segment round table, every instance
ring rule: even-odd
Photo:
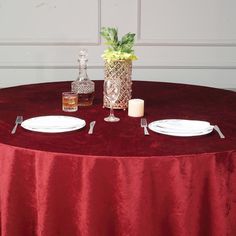
[[[159,235],[172,236],[236,235],[236,176],[235,172],[236,160],[236,93],[224,90],[205,87],[179,84],[134,81],[132,97],[145,99],[145,116],[150,123],[155,120],[171,118],[205,120],[220,127],[226,138],[221,140],[215,131],[207,135],[192,137],[177,137],[158,134],[151,131],[149,136],[144,136],[143,130],[140,126],[140,118],[128,117],[127,111],[115,110],[115,114],[122,119],[117,123],[108,123],[103,120],[110,111],[102,107],[102,81],[96,81],[96,94],[93,106],[80,108],[74,113],[63,112],[61,108],[61,93],[70,90],[70,82],[60,82],[20,86],[0,90],[0,227],[2,236],[16,236],[38,235],[42,236],[75,235],[103,236],[118,235]],[[46,115],[70,115],[84,119],[87,124],[84,128],[76,131],[63,133],[46,133],[32,132],[19,127],[13,136],[11,132],[17,115],[23,115],[24,119]],[[93,135],[88,135],[89,123],[93,120],[97,120]]]

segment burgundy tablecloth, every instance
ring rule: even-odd
[[[161,135],[150,131],[150,136],[144,136],[140,124],[140,119],[128,117],[126,111],[114,111],[122,120],[118,123],[107,123],[102,120],[110,111],[102,107],[102,82],[96,82],[96,98],[93,107],[81,108],[75,113],[66,113],[61,111],[61,92],[70,90],[70,82],[62,82],[23,86],[0,90],[0,231],[2,236],[72,236],[76,235],[89,236],[143,235],[178,236],[232,236],[236,235],[236,109],[236,93],[212,88],[175,84],[147,82],[133,82],[133,97],[143,98],[145,102],[145,115],[149,122],[159,119],[172,118],[201,119],[219,125],[227,139],[220,139],[216,131],[204,136],[183,138]],[[93,135],[87,135],[89,125],[78,131],[56,134],[50,134],[31,132],[19,127],[15,136],[10,133],[17,115],[23,115],[24,119],[42,115],[72,115],[86,120],[87,124],[93,120],[97,121]]]

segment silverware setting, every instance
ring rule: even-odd
[[[93,134],[94,127],[96,123],[96,121],[92,121],[91,123],[90,121],[90,128],[88,132],[88,134]]]
[[[219,134],[220,138],[224,139],[225,137],[223,133],[222,133],[220,129],[217,125],[213,125],[215,126],[213,127],[215,131]]]
[[[147,122],[146,118],[141,118],[141,123],[140,124],[143,129],[144,127],[144,135],[149,135],[149,133],[147,127]]]
[[[23,116],[17,116],[15,123],[15,125],[12,130],[11,133],[11,134],[15,134],[16,130],[19,124],[20,125],[23,121]]]

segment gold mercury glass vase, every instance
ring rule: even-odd
[[[87,50],[81,50],[79,54],[79,74],[78,79],[72,82],[71,87],[72,92],[74,92],[78,94],[78,106],[89,106],[93,104],[93,102],[95,91],[95,83],[89,79],[88,75],[87,74],[87,70],[88,54]]]
[[[108,80],[114,78],[119,78],[121,82],[120,94],[117,100],[113,106],[114,109],[121,109],[125,110],[128,106],[128,102],[131,98],[132,94],[132,83],[131,79],[132,73],[132,60],[121,60],[109,61],[109,62],[105,60],[104,76],[104,80]],[[104,95],[103,97],[103,107],[110,108],[110,104],[108,100]]]

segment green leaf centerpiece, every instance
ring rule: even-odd
[[[129,60],[134,61],[132,60],[137,60],[137,56],[134,54],[133,45],[134,47],[135,38],[135,34],[130,32],[126,34],[119,40],[118,35],[118,28],[102,27],[101,32],[101,36],[106,40],[105,44],[109,46],[108,47],[104,52],[102,56],[104,60],[108,62],[120,60]]]

